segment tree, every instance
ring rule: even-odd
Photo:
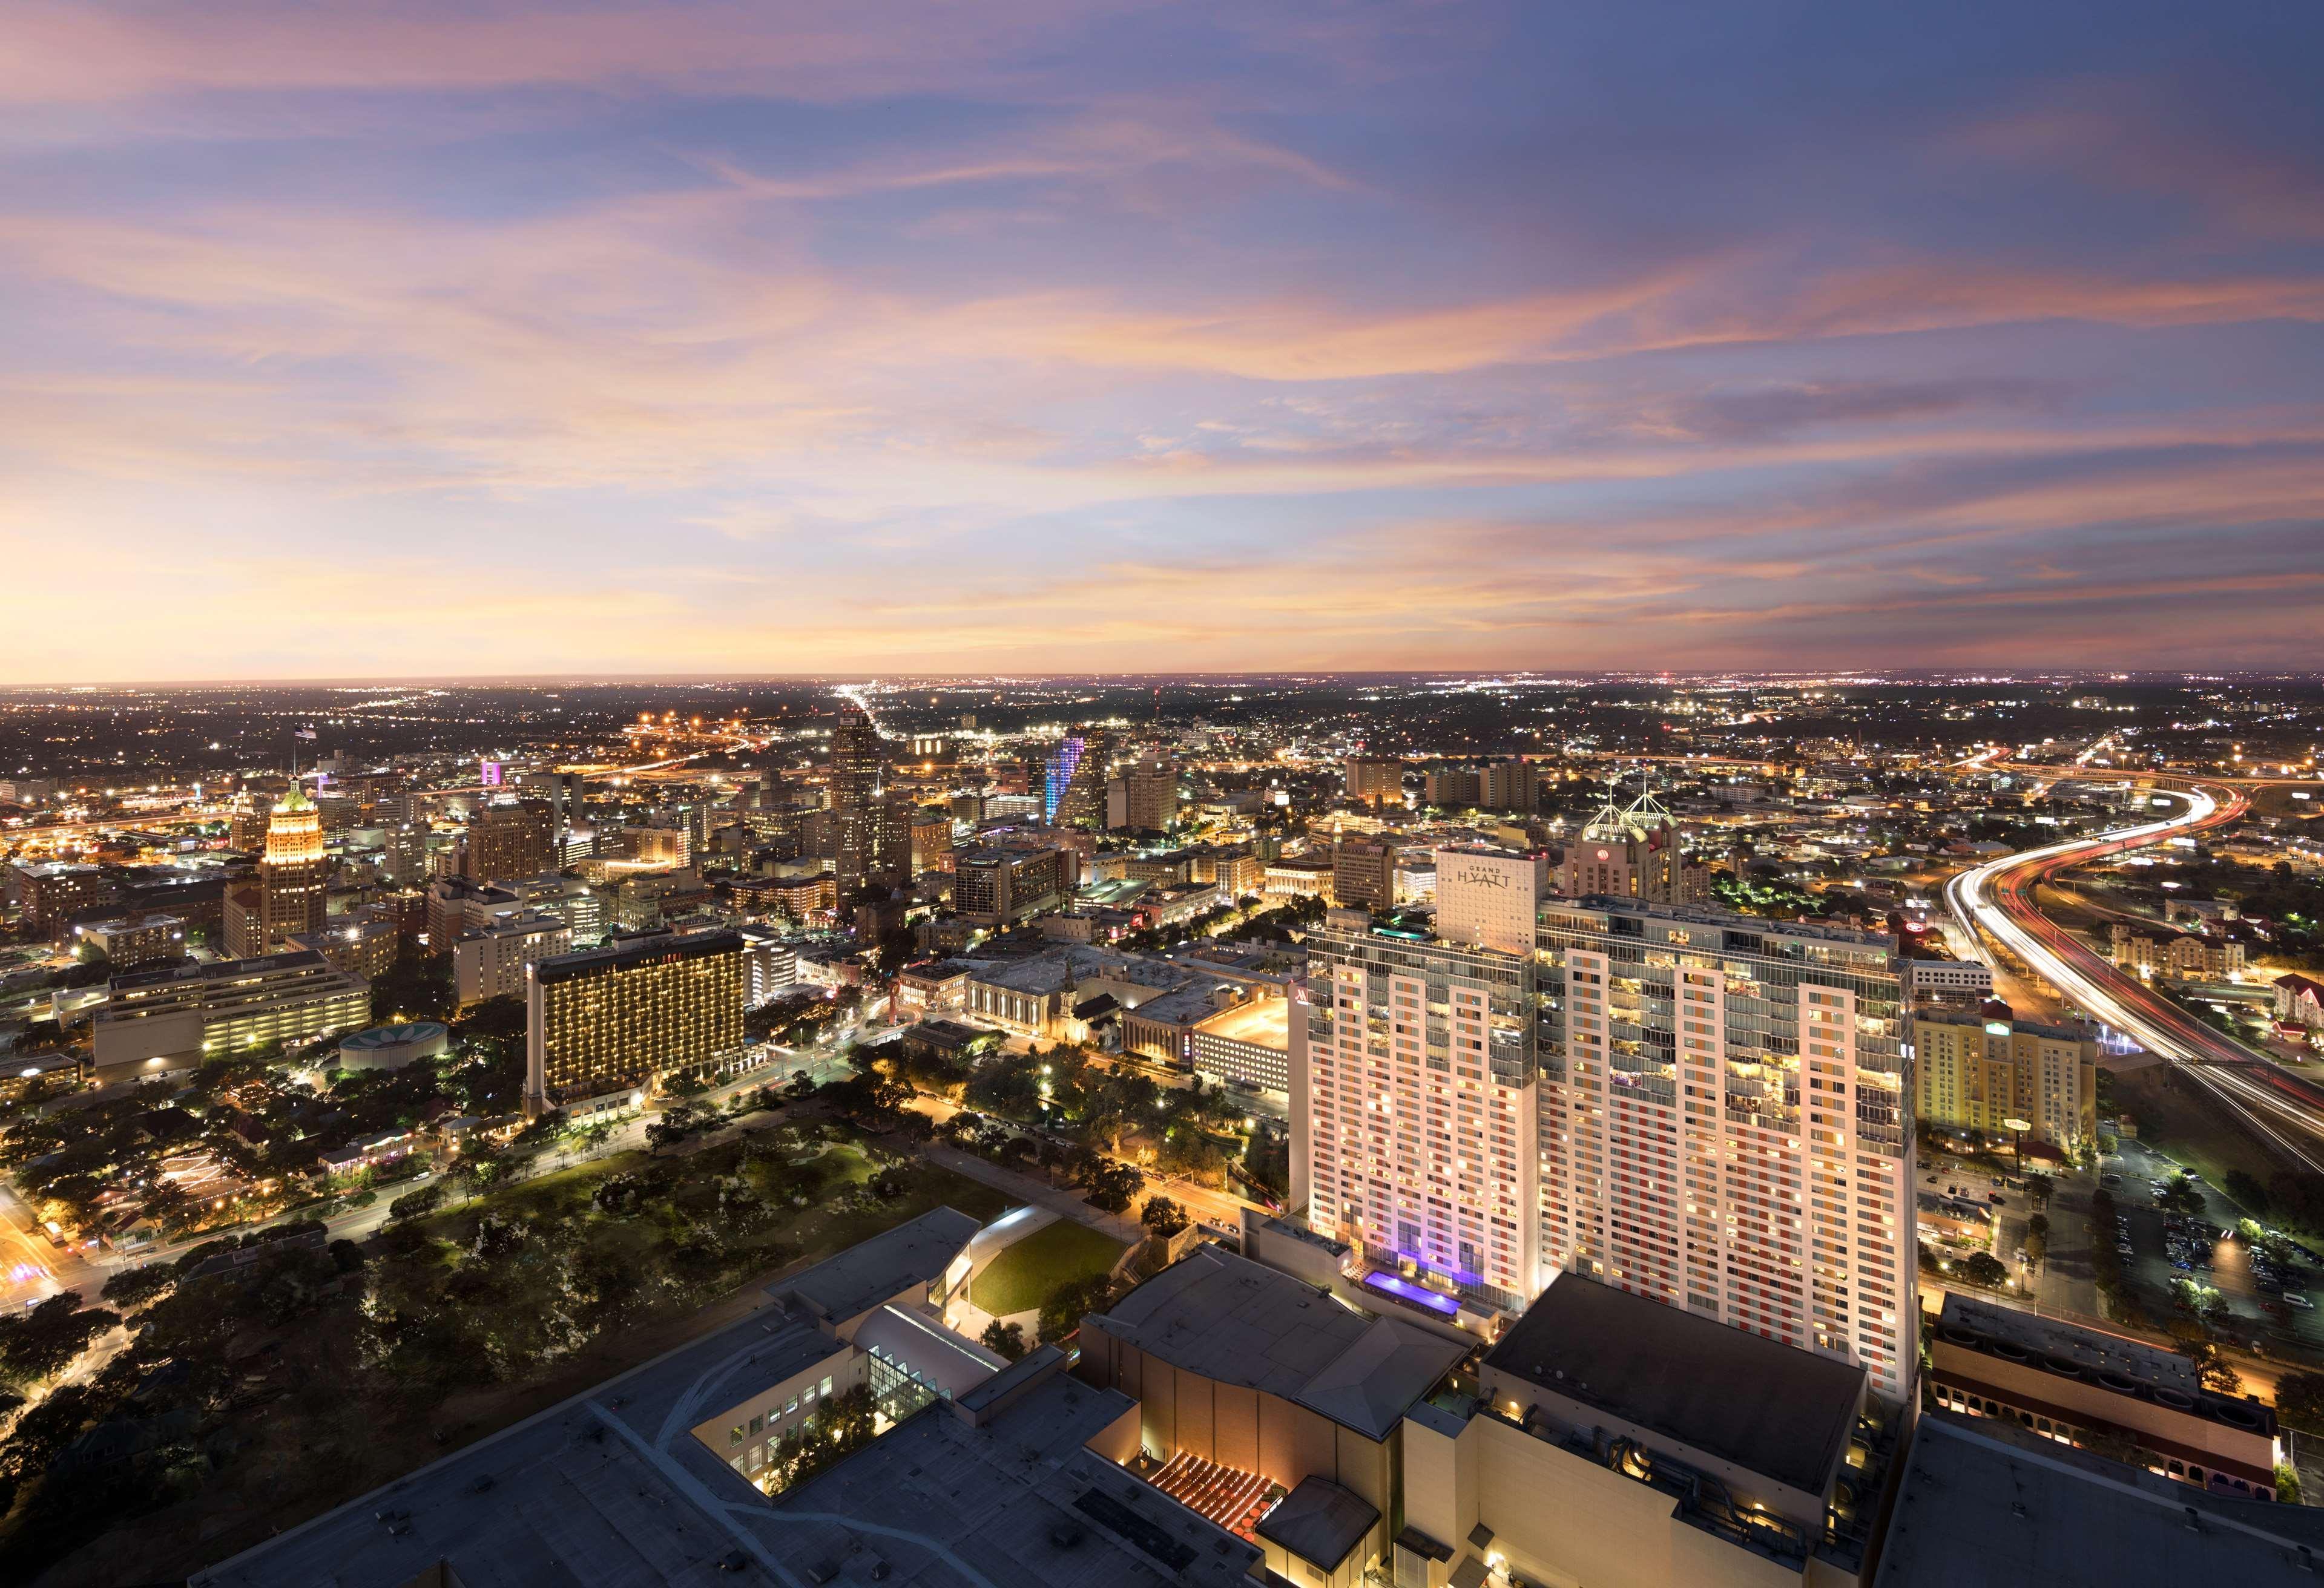
[[[1139,1215],[1140,1222],[1153,1234],[1167,1240],[1187,1229],[1192,1220],[1183,1205],[1166,1196],[1157,1195],[1148,1198]]]
[[[2160,1206],[2166,1210],[2190,1215],[2200,1215],[2204,1209],[2202,1193],[2182,1170],[2167,1184],[2160,1199]]]
[[[2311,1433],[2324,1433],[2324,1372],[2288,1372],[2277,1378],[2275,1404],[2280,1419],[2290,1426]]]
[[[0,1317],[0,1372],[21,1383],[48,1379],[63,1371],[90,1343],[120,1323],[119,1315],[106,1309],[81,1310],[79,1293],[67,1290],[51,1297],[19,1317]]]
[[[2227,1196],[2248,1213],[2256,1216],[2264,1216],[2269,1207],[2266,1189],[2249,1171],[2240,1169],[2227,1170],[2223,1180],[2223,1189]]]
[[[1113,1288],[1111,1275],[1095,1275],[1081,1280],[1070,1281],[1056,1288],[1041,1305],[1038,1327],[1038,1336],[1043,1343],[1053,1343],[1077,1331],[1084,1317],[1104,1309],[1112,1300]]]
[[[177,1277],[175,1267],[169,1262],[152,1262],[116,1272],[106,1281],[101,1293],[103,1299],[124,1308],[136,1308],[158,1298],[174,1287]]]
[[[1145,1184],[1145,1174],[1135,1167],[1102,1158],[1094,1158],[1084,1170],[1081,1180],[1086,1199],[1093,1206],[1104,1211],[1118,1213],[1124,1211]]]
[[[441,1185],[429,1185],[397,1198],[389,1204],[389,1213],[392,1219],[401,1220],[419,1217],[437,1208],[445,1198]]]
[[[1028,1349],[1021,1323],[1004,1322],[997,1318],[989,1323],[980,1337],[982,1344],[1008,1361],[1014,1362],[1023,1357]]]
[[[2026,1172],[2024,1178],[2030,1204],[2036,1207],[2046,1207],[2054,1193],[2055,1180],[2052,1175],[2044,1171],[2034,1170]]]
[[[1980,1251],[1971,1253],[1959,1264],[1960,1275],[1970,1283],[1997,1290],[2006,1284],[2009,1276],[2006,1266],[1991,1253]]]

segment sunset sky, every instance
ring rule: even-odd
[[[836,5],[10,2],[0,20],[0,682],[532,673],[2319,665],[2324,618],[2324,10],[2313,5],[1076,5],[1065,0],[860,0]]]

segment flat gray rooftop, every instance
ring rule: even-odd
[[[1863,1368],[1790,1346],[1569,1272],[1559,1276],[1485,1357],[1485,1366],[1675,1439],[1797,1490],[1822,1496],[1854,1427],[1866,1381]]]
[[[1360,1496],[1336,1483],[1312,1474],[1305,1479],[1255,1526],[1259,1535],[1329,1573],[1333,1572],[1379,1520],[1379,1511]]]
[[[1412,1404],[1428,1393],[1465,1354],[1463,1346],[1409,1325],[1366,1317],[1286,1274],[1206,1244],[1133,1290],[1108,1311],[1084,1324],[1190,1372],[1270,1393],[1302,1405],[1376,1441],[1384,1439]]]
[[[976,1219],[948,1207],[939,1207],[860,1244],[790,1279],[768,1287],[770,1295],[797,1297],[825,1317],[838,1323],[866,1312],[915,1286],[930,1283],[939,1277],[981,1226]]]
[[[2061,1358],[2085,1368],[2100,1368],[2196,1396],[2202,1391],[2199,1376],[2190,1358],[2140,1342],[1974,1299],[1956,1292],[1948,1292],[1938,1326],[1965,1330],[1988,1340],[2006,1342],[2037,1355]]]
[[[1915,1429],[1873,1588],[2152,1588],[2231,1583],[2237,1588],[2312,1588],[2319,1576],[2300,1559],[2301,1547],[2324,1556],[2324,1513],[2302,1507],[2213,1497],[2190,1486],[2072,1450],[2024,1430],[1932,1412],[1923,1414]]]
[[[1054,1371],[981,1428],[941,1403],[909,1419],[850,1459],[779,1499],[772,1509],[784,1554],[804,1576],[826,1565],[838,1568],[834,1583],[884,1583],[895,1588],[1248,1588],[1260,1551],[1084,1447],[1088,1440],[1135,1409],[1134,1400]]]

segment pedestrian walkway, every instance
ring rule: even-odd
[[[1128,1245],[1144,1240],[1147,1232],[1131,1219],[1093,1207],[1076,1192],[1051,1186],[1041,1179],[999,1166],[962,1150],[932,1141],[919,1149],[931,1161],[1019,1199],[1079,1222]]]

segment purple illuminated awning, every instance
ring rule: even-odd
[[[1360,1282],[1365,1287],[1426,1309],[1448,1318],[1457,1315],[1460,1304],[1453,1299],[1414,1284],[1394,1273],[1379,1271],[1367,1272]]]

